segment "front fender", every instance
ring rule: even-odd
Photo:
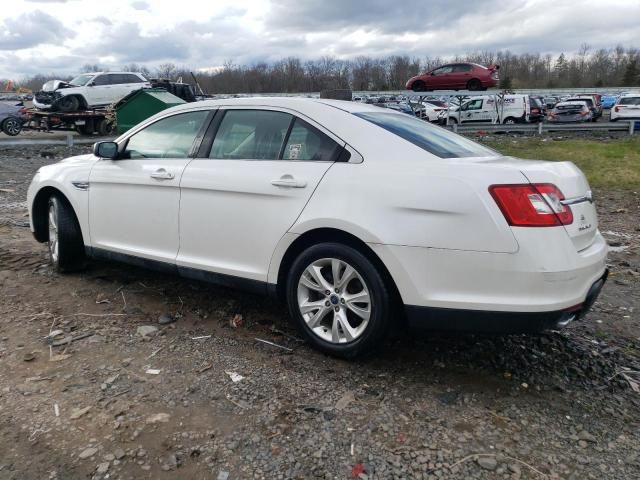
[[[92,154],[80,157],[75,157],[64,162],[43,167],[36,173],[29,187],[27,195],[27,203],[29,212],[31,231],[36,233],[35,215],[42,214],[35,209],[39,202],[43,200],[43,195],[47,198],[52,194],[58,192],[67,199],[74,211],[80,226],[85,244],[90,245],[90,236],[88,210],[88,196],[89,174],[94,161],[86,161],[92,157],[97,160]]]

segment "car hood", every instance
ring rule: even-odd
[[[66,158],[57,163],[70,164],[77,164],[90,163],[93,161],[97,160],[97,157],[92,154],[85,154]]]
[[[50,92],[55,91],[59,89],[76,87],[77,86],[62,80],[50,80],[43,84],[42,91],[46,92]]]

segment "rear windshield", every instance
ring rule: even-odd
[[[576,101],[585,102],[589,107],[593,106],[594,103],[593,100],[589,99],[578,98],[580,99],[569,99],[566,101]]]
[[[629,97],[625,98],[621,98],[618,103],[620,105],[640,105],[640,97]]]
[[[411,116],[407,115],[388,113],[359,112],[355,115],[376,125],[396,135],[428,152],[441,158],[488,157],[500,156],[497,152],[447,130]]]
[[[556,105],[555,109],[560,110],[581,110],[586,105],[582,104],[566,104],[564,105]]]

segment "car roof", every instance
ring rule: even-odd
[[[182,108],[208,106],[212,107],[229,106],[267,106],[289,108],[295,110],[299,110],[303,113],[308,110],[317,108],[330,107],[338,109],[348,113],[372,111],[370,112],[380,112],[380,107],[370,104],[359,102],[301,97],[268,97],[257,96],[253,97],[226,98],[207,100],[182,105]]]
[[[128,71],[130,72],[120,71],[100,71],[98,72],[86,72],[78,74],[78,76],[83,75],[89,75],[110,74],[132,74],[139,75],[142,73],[138,72],[134,72]]]
[[[586,105],[586,101],[582,100],[565,100],[567,101],[558,102],[556,105],[556,106],[561,105]]]

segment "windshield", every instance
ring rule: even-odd
[[[640,105],[640,97],[628,97],[624,98],[621,98],[618,103],[620,105]]]
[[[72,79],[69,83],[70,83],[77,86],[83,86],[87,84],[93,77],[95,75],[91,74],[84,74],[76,77]]]
[[[428,152],[441,158],[488,157],[500,156],[497,152],[447,130],[411,116],[385,113],[359,112],[355,115],[376,125],[396,135]]]

